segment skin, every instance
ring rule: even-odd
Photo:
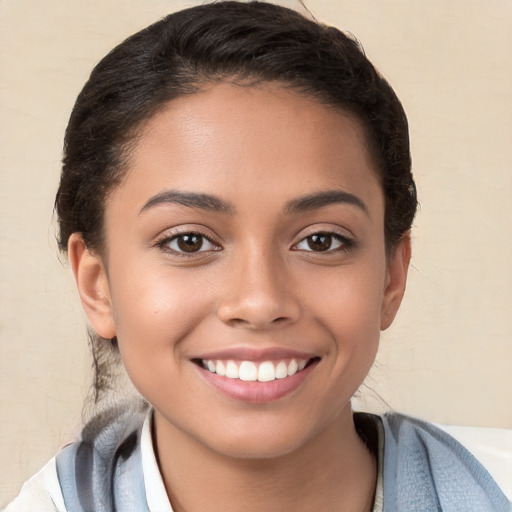
[[[117,336],[124,365],[137,390],[155,407],[154,441],[164,482],[175,510],[267,510],[371,510],[376,482],[376,462],[354,430],[350,399],[367,374],[375,358],[380,332],[391,324],[404,293],[411,249],[407,235],[388,256],[384,247],[384,196],[359,123],[350,115],[322,105],[312,99],[271,84],[247,87],[217,83],[200,93],[174,100],[148,121],[130,161],[125,179],[109,196],[105,216],[106,247],[101,255],[88,250],[77,233],[70,238],[69,256],[85,310],[94,329],[105,338]],[[233,348],[242,349],[284,348],[314,355],[320,360],[298,387],[284,397],[264,403],[253,403],[225,396],[206,380],[194,360],[198,355]],[[229,205],[229,211],[211,211],[160,199],[168,190],[213,195]],[[292,210],[289,203],[322,191],[349,193],[362,203],[344,201],[316,204],[307,209]],[[200,251],[185,256],[179,254],[178,235],[197,231],[207,237]],[[309,236],[318,233],[333,233],[332,249],[319,252]]]

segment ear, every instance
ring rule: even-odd
[[[73,233],[70,237],[68,244],[68,256],[83,307],[91,325],[98,335],[107,339],[112,339],[116,334],[108,278],[101,256],[87,248],[80,233]]]
[[[405,291],[408,271],[411,255],[411,247],[410,232],[406,232],[392,252],[389,257],[385,287],[381,311],[381,330],[387,329],[392,323],[398,311]]]

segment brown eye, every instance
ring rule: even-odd
[[[199,251],[203,245],[203,239],[202,235],[192,234],[179,235],[181,236],[176,237],[176,242],[178,247],[182,252],[186,252],[190,253]]]
[[[320,252],[326,251],[331,248],[333,239],[332,235],[328,234],[320,233],[307,237],[307,244],[309,248],[313,251]]]
[[[177,235],[174,236],[161,241],[158,245],[165,249],[182,255],[187,254],[203,253],[209,251],[219,251],[221,248],[215,244],[205,236],[199,233],[190,232]]]
[[[317,232],[304,238],[292,248],[292,249],[306,252],[329,253],[340,251],[349,251],[356,247],[355,241],[348,237],[334,232]]]

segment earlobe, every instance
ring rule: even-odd
[[[87,248],[83,239],[79,233],[72,233],[68,243],[68,255],[82,304],[91,325],[96,332],[103,338],[111,339],[116,336],[109,285],[106,271],[101,256]]]
[[[411,247],[410,232],[406,232],[392,252],[389,258],[386,282],[381,311],[381,330],[387,329],[392,323],[398,311],[405,291],[408,271],[411,255]]]

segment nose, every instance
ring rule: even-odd
[[[284,262],[280,262],[279,257],[272,254],[265,254],[261,251],[252,250],[245,254],[238,254],[228,270],[229,274],[223,282],[222,293],[219,298],[217,314],[221,321],[233,327],[240,327],[257,330],[263,330],[288,325],[296,322],[300,315],[300,304],[294,292],[293,280]]]

